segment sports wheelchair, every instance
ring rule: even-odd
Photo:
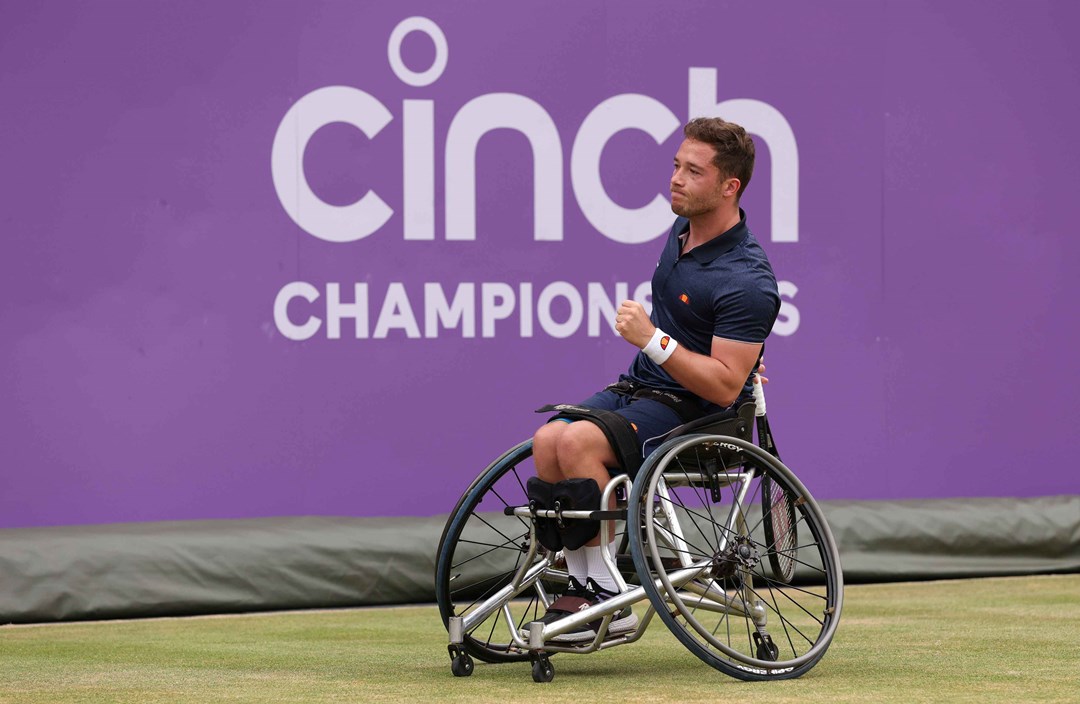
[[[823,657],[835,633],[842,608],[843,579],[837,546],[820,508],[802,483],[779,459],[768,423],[762,385],[755,382],[755,402],[674,428],[633,477],[615,474],[602,493],[598,510],[565,510],[559,506],[540,508],[526,496],[526,480],[534,474],[531,439],[516,445],[488,466],[462,495],[444,528],[437,553],[436,594],[442,620],[448,631],[452,674],[471,676],[476,658],[489,663],[531,662],[534,682],[549,682],[554,676],[551,653],[590,653],[639,640],[655,614],[694,655],[725,674],[748,681],[798,678]],[[569,583],[561,552],[548,551],[537,541],[536,518],[601,521],[601,540],[619,542],[615,557],[604,551],[604,560],[621,593],[545,627],[540,621],[553,596]],[[648,600],[647,609],[631,632],[608,634],[610,622],[627,606]],[[564,643],[552,639],[588,624],[600,622],[588,642]]]

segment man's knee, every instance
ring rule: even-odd
[[[558,448],[561,442],[561,437],[569,425],[560,421],[547,423],[534,433],[533,440],[533,453],[535,458],[544,463],[558,463]]]
[[[534,433],[533,439],[534,453],[539,448],[541,451],[550,449],[553,453],[557,447],[559,438],[569,424],[559,421],[557,422],[550,422],[542,426]]]
[[[556,446],[557,456],[562,467],[569,468],[580,465],[586,466],[593,463],[598,463],[608,466],[613,466],[616,462],[612,449],[602,430],[592,422],[578,421],[567,426],[559,436]]]
[[[554,482],[564,478],[558,462],[558,449],[559,439],[567,426],[565,422],[555,421],[540,427],[533,435],[533,454],[536,470],[539,477],[547,482]]]

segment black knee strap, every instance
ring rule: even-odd
[[[538,413],[557,413],[554,419],[585,420],[593,423],[601,429],[608,441],[622,469],[633,478],[643,463],[642,450],[633,426],[626,418],[610,411],[567,404],[558,404],[545,406],[537,410]]]
[[[530,501],[530,506],[536,509],[554,509],[554,501],[552,495],[552,491],[555,485],[544,481],[536,477],[529,477],[526,486],[527,495]],[[543,546],[552,552],[557,552],[563,548],[563,542],[555,520],[537,517],[535,520],[537,539]]]
[[[552,498],[556,506],[562,510],[581,510],[594,511],[600,508],[601,493],[597,482],[590,478],[574,478],[561,481],[553,485]],[[564,520],[559,528],[564,548],[575,550],[583,546],[599,533],[601,523],[597,520],[578,519],[574,520]]]
[[[601,492],[596,481],[588,478],[569,479],[552,484],[535,477],[529,477],[525,488],[531,504],[538,510],[542,509],[567,511],[574,510],[594,511],[600,508]],[[579,519],[554,519],[537,517],[535,521],[538,542],[553,553],[564,548],[573,550],[580,548],[599,533],[601,523],[597,520]]]

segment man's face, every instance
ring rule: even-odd
[[[673,212],[681,216],[691,218],[715,210],[722,203],[726,187],[730,189],[730,182],[737,179],[722,179],[719,169],[711,162],[716,154],[710,145],[686,138],[680,146],[674,159],[674,170],[670,180],[670,186]]]

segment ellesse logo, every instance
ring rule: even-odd
[[[659,343],[662,350],[666,350],[667,347],[670,341],[670,336],[664,336],[660,339]]]

